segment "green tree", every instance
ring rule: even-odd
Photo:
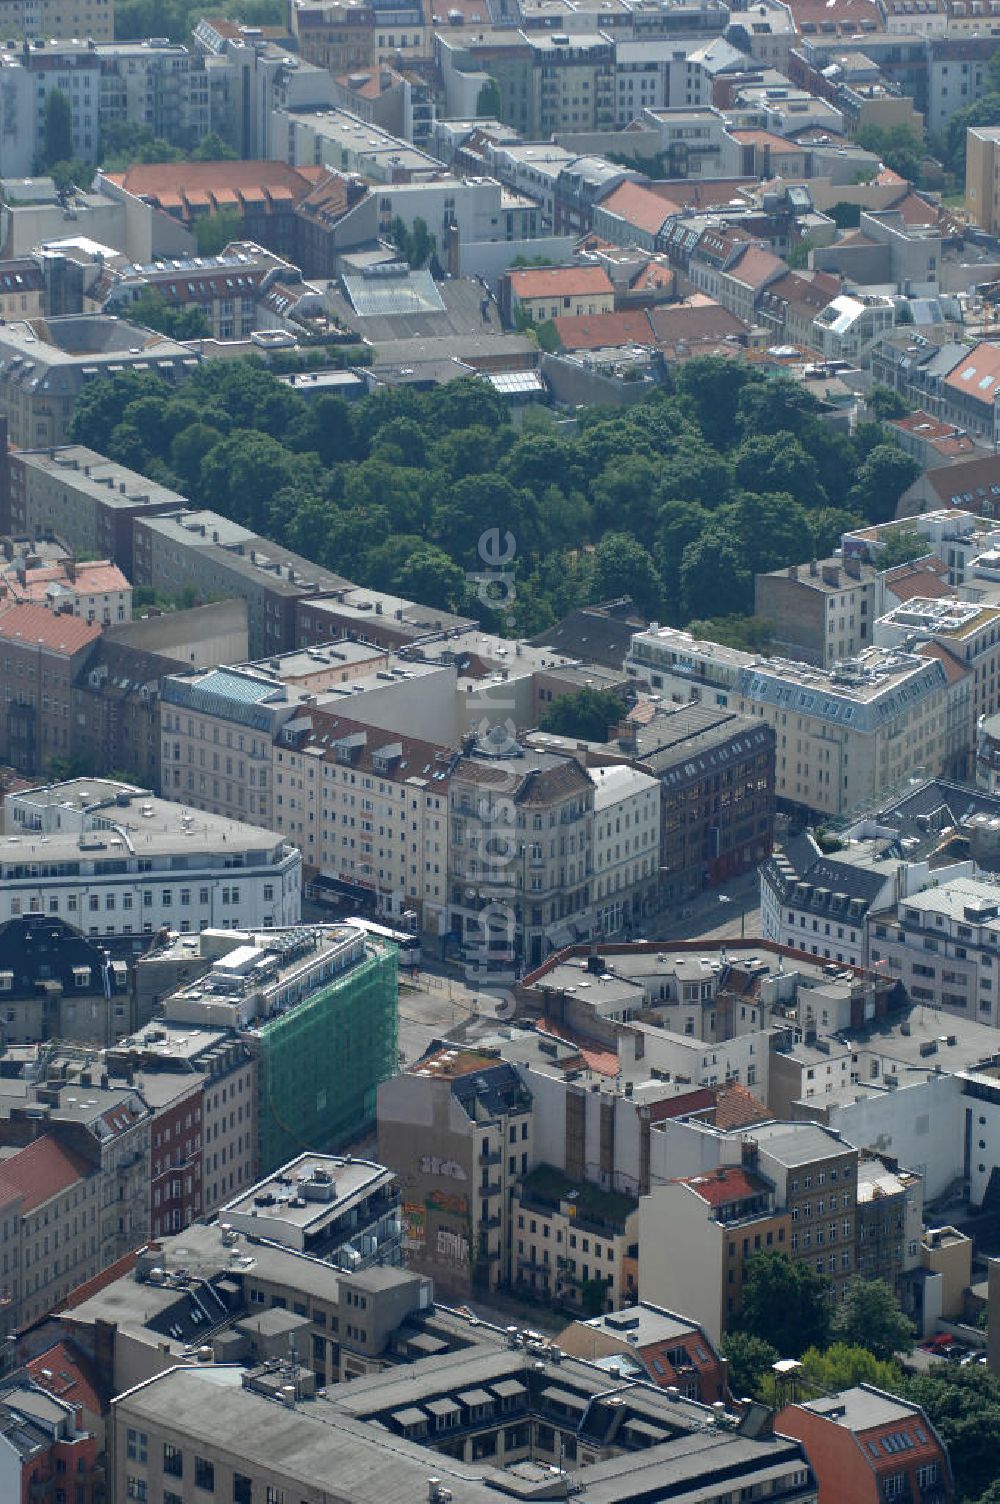
[[[864,149],[877,154],[886,166],[911,182],[916,183],[920,176],[923,153],[922,143],[907,126],[901,124],[887,128],[875,125],[864,126],[855,137],[856,143]]]
[[[825,502],[816,463],[793,433],[784,431],[773,435],[764,433],[744,440],[735,454],[734,477],[736,484],[752,492],[787,492],[799,502],[809,505]]]
[[[864,1346],[878,1359],[888,1360],[901,1353],[907,1353],[912,1349],[913,1325],[902,1311],[891,1289],[883,1280],[855,1277],[849,1281],[844,1299],[834,1314],[830,1330],[836,1340],[850,1346]]]
[[[943,1363],[935,1365],[931,1371],[908,1379],[903,1389],[906,1398],[922,1406],[948,1449],[956,1482],[956,1497],[964,1504],[974,1504],[997,1482],[996,1439],[1000,1432],[1000,1381],[979,1364],[963,1366]]]
[[[190,160],[195,161],[220,161],[237,159],[238,153],[215,132],[210,132],[200,140],[190,153]]]
[[[147,287],[129,307],[126,314],[129,320],[178,340],[191,340],[210,337],[212,333],[211,323],[205,313],[198,305],[192,304],[177,308],[171,306],[157,289]]]
[[[597,545],[593,554],[593,574],[592,593],[595,603],[630,594],[639,610],[653,617],[658,613],[663,593],[662,584],[651,555],[634,537],[627,533],[608,533]]]
[[[725,525],[725,518],[712,524],[684,548],[679,569],[680,603],[682,619],[711,617],[715,614],[737,615],[750,614],[753,609],[753,572],[747,562],[742,544],[734,529]]]
[[[442,550],[422,540],[412,551],[395,576],[394,587],[399,593],[429,606],[447,611],[457,609],[462,605],[466,584],[465,573]]]
[[[488,77],[486,81],[482,86],[477,97],[476,110],[477,117],[498,120],[502,119],[502,96],[500,86],[493,77]]]
[[[830,1325],[830,1283],[807,1263],[794,1261],[785,1253],[767,1252],[753,1255],[745,1265],[742,1306],[735,1324],[737,1329],[773,1344],[785,1358],[797,1358],[809,1347],[825,1347]]]
[[[912,526],[902,525],[887,535],[883,548],[878,553],[878,565],[880,569],[888,569],[926,556],[933,551],[927,539]]]
[[[749,652],[766,653],[770,647],[773,636],[773,624],[756,616],[732,615],[701,620],[690,620],[685,627],[694,637],[718,643]]]
[[[887,420],[905,417],[910,410],[910,406],[902,396],[891,388],[882,384],[876,384],[869,390],[866,401],[866,405],[875,418],[882,422]]]
[[[782,1355],[768,1342],[745,1331],[728,1331],[722,1336],[721,1349],[729,1365],[728,1381],[730,1394],[736,1399],[757,1396],[763,1379]]]
[[[585,740],[603,742],[607,740],[612,728],[620,722],[625,712],[624,702],[616,693],[585,686],[579,690],[559,697],[547,706],[540,719],[540,729],[555,734]]]
[[[809,266],[809,254],[815,247],[816,242],[807,235],[803,235],[795,244],[791,246],[786,256],[786,261],[789,268],[793,270],[803,270]]]
[[[801,1367],[796,1374],[796,1396],[802,1400],[808,1400],[866,1383],[890,1392],[900,1393],[904,1383],[902,1371],[895,1361],[878,1359],[867,1347],[836,1342],[824,1350],[812,1347],[802,1354]],[[776,1408],[784,1402],[782,1388],[775,1375],[768,1373],[761,1380],[757,1397]]]
[[[204,257],[217,255],[231,242],[240,238],[242,233],[242,219],[234,209],[225,207],[206,216],[199,217],[195,223],[195,236],[199,255]]]
[[[920,475],[921,468],[918,462],[895,445],[882,443],[873,448],[857,470],[855,484],[850,493],[850,501],[873,523],[888,521],[895,517],[898,501],[902,494]]]
[[[45,106],[42,166],[46,171],[55,164],[69,161],[73,156],[72,109],[69,97],[63,90],[56,88],[49,91],[46,97]]]
[[[840,229],[858,228],[860,221],[861,205],[845,201],[837,201],[827,212]]]
[[[722,357],[698,357],[685,362],[676,378],[678,393],[688,399],[705,439],[716,448],[727,449],[732,440],[739,401],[744,389],[755,380],[742,362]]]

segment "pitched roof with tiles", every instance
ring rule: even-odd
[[[771,1115],[766,1107],[747,1088],[737,1081],[731,1081],[716,1088],[715,1126],[720,1129],[730,1129],[743,1127],[770,1119]]]
[[[739,336],[747,332],[747,325],[719,303],[703,304],[693,306],[679,305],[656,308],[649,311],[649,317],[659,343],[672,344],[679,340],[693,340],[709,338],[724,338],[729,335]]]
[[[931,469],[923,476],[923,482],[929,486],[946,506],[967,507],[978,499],[995,498],[1000,492],[1000,455],[994,454]]]
[[[613,294],[613,285],[604,267],[588,266],[565,267],[512,269],[508,274],[511,287],[519,300],[553,296],[583,296],[601,294]]]
[[[962,358],[945,378],[945,385],[952,390],[991,406],[1000,393],[1000,342],[981,341]]]
[[[941,663],[949,686],[960,681],[968,675],[969,670],[955,655],[942,645],[936,642],[926,642],[917,647],[916,651],[919,656],[936,659]]]
[[[653,346],[656,340],[645,310],[625,310],[600,314],[558,317],[553,322],[563,349],[570,351],[609,348],[632,344]]]
[[[769,1189],[767,1183],[759,1177],[739,1167],[729,1166],[720,1168],[710,1174],[684,1178],[680,1181],[711,1206],[716,1207],[755,1197]]]
[[[764,247],[751,244],[742,252],[737,263],[725,273],[731,279],[754,289],[761,289],[787,272],[786,262]]]
[[[902,603],[916,598],[939,599],[953,595],[954,591],[949,582],[947,567],[938,558],[929,558],[909,563],[905,563],[887,571],[884,576],[884,585]]]
[[[628,223],[653,235],[658,233],[665,220],[682,211],[680,205],[652,191],[644,185],[629,180],[620,184],[601,201],[601,209],[612,213]]]
[[[580,1056],[588,1068],[603,1076],[614,1077],[619,1074],[620,1064],[617,1054],[573,1030],[567,1026],[544,1017],[537,1020],[537,1031],[578,1047]]]
[[[134,164],[122,172],[105,174],[108,181],[136,196],[149,199],[165,208],[180,210],[194,206],[218,207],[219,203],[266,205],[268,201],[298,203],[328,172],[324,167],[294,167],[276,160],[227,161]]]
[[[99,1414],[106,1408],[99,1380],[92,1364],[85,1354],[67,1340],[55,1344],[27,1362],[26,1369],[33,1382],[53,1396],[67,1403],[79,1406],[93,1414]]]
[[[21,1196],[21,1214],[31,1212],[88,1175],[91,1169],[82,1157],[67,1149],[50,1135],[43,1135],[0,1163],[0,1200],[12,1200]]]
[[[31,604],[18,604],[0,612],[0,639],[26,646],[39,646],[51,651],[73,655],[101,636],[101,627],[66,613],[55,613],[43,606]]]

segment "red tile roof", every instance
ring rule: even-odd
[[[973,348],[958,363],[945,379],[945,384],[952,390],[991,406],[1000,392],[1000,343],[982,341]]]
[[[884,579],[885,586],[902,602],[917,598],[945,598],[954,594],[953,587],[949,584],[947,567],[938,559],[928,559],[915,563],[904,563],[886,572]]]
[[[966,677],[969,671],[947,648],[935,642],[928,642],[920,645],[916,651],[921,656],[929,658],[936,658],[943,666],[947,681],[949,686]]]
[[[103,1407],[96,1377],[88,1359],[69,1342],[59,1342],[27,1362],[26,1369],[33,1382],[52,1395],[71,1404],[78,1405],[94,1414],[101,1414]]]
[[[657,234],[666,219],[681,212],[681,206],[641,184],[625,180],[601,201],[601,208],[613,213],[629,223],[653,235]]]
[[[589,315],[557,317],[553,322],[563,348],[570,351],[614,347],[629,344],[655,345],[656,341],[645,311],[633,310]]]
[[[43,1135],[0,1163],[0,1199],[23,1197],[21,1209],[23,1213],[32,1211],[89,1174],[89,1166],[81,1157],[63,1147],[51,1135]]]
[[[538,1020],[537,1027],[539,1031],[566,1042],[577,1046],[581,1057],[588,1067],[601,1075],[612,1077],[617,1076],[620,1068],[618,1056],[615,1052],[604,1048],[565,1026],[543,1017]]]
[[[297,168],[276,160],[226,161],[213,162],[190,162],[134,164],[123,172],[106,174],[107,179],[130,193],[159,203],[162,207],[183,208],[185,204],[211,205],[217,196],[231,204],[235,195],[246,202],[265,203],[269,198],[292,199],[297,202],[305,196],[328,169],[312,167]]]
[[[723,338],[730,334],[738,336],[747,333],[747,326],[733,314],[717,303],[692,306],[679,305],[650,309],[649,317],[656,334],[658,344],[673,344],[679,341],[701,340],[709,337]]]
[[[739,1167],[723,1167],[707,1175],[685,1178],[681,1182],[689,1187],[710,1206],[718,1206],[754,1197],[766,1189],[765,1182]]]
[[[771,1119],[772,1115],[764,1105],[741,1083],[733,1081],[716,1088],[715,1127],[722,1129],[738,1128]]]
[[[32,646],[39,645],[49,650],[69,654],[74,654],[101,636],[101,627],[65,613],[56,614],[45,607],[32,604],[13,605],[0,614],[0,639]]]
[[[762,129],[743,129],[729,132],[735,139],[743,144],[751,144],[759,148],[768,148],[771,152],[792,153],[800,153],[803,148],[796,142],[788,140],[772,132]]]
[[[613,286],[604,268],[595,266],[513,269],[508,273],[512,289],[519,300],[551,296],[585,296],[593,294],[613,295]]]

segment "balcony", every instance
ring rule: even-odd
[[[498,1180],[494,1182],[491,1181],[482,1183],[478,1188],[481,1198],[486,1199],[490,1197],[500,1195],[502,1187],[501,1182]]]
[[[478,1158],[478,1163],[482,1166],[486,1166],[499,1165],[502,1160],[502,1153],[500,1150],[490,1151],[483,1149]]]

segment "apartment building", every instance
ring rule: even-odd
[[[654,1258],[640,1260],[640,1296],[668,1303],[668,1293],[684,1293],[684,1308],[697,1300],[692,1312],[714,1338],[738,1309],[739,1274],[733,1264],[771,1247],[809,1264],[830,1280],[835,1299],[842,1299],[856,1266],[858,1150],[831,1128],[811,1121],[764,1121],[731,1130],[720,1129],[691,1117],[664,1118],[657,1130],[665,1136],[665,1160],[681,1173],[668,1185],[656,1185],[640,1203],[640,1245],[654,1248]],[[714,1221],[751,1219],[749,1227],[733,1238],[706,1227],[700,1217],[676,1215],[678,1203],[693,1194],[733,1210]],[[694,1187],[690,1192],[677,1189],[681,1181]],[[755,1228],[752,1220],[762,1216],[769,1220]],[[703,1266],[710,1276],[701,1280]]]
[[[858,1161],[856,1234],[858,1277],[866,1279],[882,1279],[894,1290],[899,1289],[903,1275],[921,1266],[921,1241],[923,1230],[923,1180],[919,1174],[895,1166],[876,1153],[863,1151]]]
[[[662,691],[676,703],[695,701],[722,705],[758,718],[773,728],[777,739],[775,792],[779,802],[833,815],[870,800],[917,771],[932,774],[963,766],[971,746],[964,704],[968,692],[964,667],[957,665],[950,673],[937,657],[873,647],[828,671],[781,659],[765,659],[713,643],[698,643],[687,633],[663,627],[654,632],[636,634],[625,666],[629,675],[652,691]]]
[[[0,922],[0,996],[3,1006],[3,1038],[6,1045],[20,1045],[53,1039],[95,1046],[105,1044],[132,1028],[132,1007],[126,962],[109,958],[107,952],[63,919],[40,911]]]
[[[503,295],[508,314],[513,323],[520,317],[537,325],[556,318],[611,313],[614,308],[614,288],[606,270],[599,266],[512,269],[505,274]]]
[[[753,868],[769,854],[773,835],[775,735],[771,728],[720,706],[688,704],[659,710],[645,725],[637,723],[624,745],[641,768],[660,782],[660,897],[669,901],[682,899]]]
[[[965,207],[972,221],[982,227],[988,234],[995,235],[1000,227],[1000,179],[997,169],[1000,164],[1000,127],[974,126],[967,130],[965,197]]]
[[[335,76],[340,73],[355,71],[360,67],[372,66],[375,12],[371,5],[346,4],[339,0],[323,0],[319,3],[304,3],[300,1],[291,8],[290,21],[292,33],[297,39],[299,51],[304,60],[327,70]]]
[[[135,519],[133,527],[133,583],[148,585],[173,597],[190,590],[204,601],[236,596],[247,600],[250,653],[256,657],[279,655],[296,646],[296,615],[298,603],[350,585],[343,577],[325,570],[309,560],[214,513],[203,511],[177,510],[168,515],[145,515]]]
[[[594,787],[593,852],[594,905],[597,910],[597,923],[600,934],[611,935],[639,924],[656,906],[659,884],[661,786],[658,779],[622,764],[587,769]]]
[[[247,1153],[252,1127],[257,1134],[256,1159],[258,1173],[269,1174],[308,1143],[325,1152],[354,1142],[375,1126],[377,1087],[397,1069],[398,993],[396,947],[347,924],[243,930],[210,930],[189,938],[192,978],[162,997],[162,1016],[172,1023],[233,1030],[247,1044],[256,1063],[256,1115],[251,1100],[232,1106],[233,1088],[222,1085],[223,1109],[228,1088],[230,1129],[238,1134],[237,1151]],[[233,1189],[234,1175],[220,1155],[220,1175]]]
[[[316,871],[327,889],[370,906],[394,920],[403,919],[429,934],[443,936],[448,932],[449,785],[459,751],[317,708],[298,730],[295,723],[287,724],[273,750],[274,816],[280,827],[301,848],[305,864]],[[407,717],[403,713],[394,724],[404,725]]]
[[[576,1319],[558,1335],[558,1346],[568,1355],[594,1362],[603,1359],[619,1359],[619,1372],[634,1373],[663,1389],[675,1388],[683,1396],[709,1405],[725,1398],[726,1387],[722,1360],[704,1329],[687,1318],[649,1302],[640,1301],[625,1308],[588,1319]]]
[[[1000,1021],[998,981],[1000,934],[1000,891],[990,879],[970,876],[957,878],[899,901],[894,908],[871,914],[868,921],[871,964],[883,966],[891,976],[902,983],[913,1002],[930,1003],[969,1019],[993,1025]]]
[[[26,604],[0,609],[0,694],[6,710],[0,730],[0,744],[3,760],[22,774],[37,777],[71,755],[72,737],[71,713],[72,684],[101,634],[101,626],[69,614],[57,614],[40,605]]]
[[[740,1310],[745,1263],[758,1252],[790,1252],[792,1225],[790,1210],[777,1207],[774,1188],[766,1179],[740,1166],[721,1166],[707,1174],[682,1178],[658,1187],[640,1203],[640,1237],[643,1253],[639,1267],[639,1287],[643,1299],[666,1305],[676,1301],[716,1342]]]
[[[972,862],[947,863],[912,851],[902,857],[898,832],[876,826],[875,836],[847,834],[834,851],[823,852],[811,831],[789,840],[760,867],[762,935],[771,940],[835,963],[866,968],[869,963],[869,915],[889,908],[932,882],[972,872]]]
[[[114,36],[114,0],[73,0],[68,4],[61,0],[56,5],[55,0],[4,0],[0,12],[0,33],[4,38],[31,43],[36,37],[71,36],[92,38],[96,41],[112,41]]]
[[[613,1310],[638,1293],[629,1274],[638,1253],[638,1201],[619,1192],[607,1192],[586,1182],[574,1182],[549,1164],[541,1163],[513,1188],[510,1204],[511,1276],[514,1286],[537,1298],[588,1311]]]
[[[10,1296],[2,1311],[7,1333],[42,1317],[70,1291],[136,1247],[148,1235],[149,1109],[135,1090],[108,1088],[86,1068],[78,1068],[68,1085],[65,1071],[55,1062],[50,1075],[42,1059],[42,1073],[33,1081],[7,1079],[0,1094],[0,1139],[5,1149],[0,1176],[5,1255],[10,1260],[4,1281]]]
[[[755,576],[755,614],[770,624],[774,651],[802,662],[829,669],[836,663],[857,655],[873,643],[872,628],[880,606],[879,573],[876,566],[855,557],[833,558]]]
[[[537,965],[549,950],[570,942],[574,934],[589,935],[594,925],[592,829],[595,787],[577,760],[509,744],[503,730],[476,741],[453,766],[449,789],[448,874],[451,921],[468,953],[478,958],[483,975],[494,965],[508,967],[518,954],[530,966]]]
[[[298,1496],[370,1504],[390,1490],[423,1491],[433,1504],[443,1504],[441,1491],[460,1489],[466,1504],[485,1504],[500,1485],[519,1486],[539,1463],[548,1469],[579,1461],[581,1504],[593,1495],[620,1504],[642,1487],[652,1466],[680,1504],[692,1504],[707,1488],[767,1491],[771,1498],[817,1504],[812,1472],[801,1444],[774,1434],[750,1436],[698,1403],[614,1377],[591,1364],[570,1358],[541,1357],[545,1343],[508,1348],[506,1336],[476,1327],[475,1339],[438,1362],[426,1360],[309,1398],[310,1388],[295,1375],[287,1414],[274,1403],[275,1376],[259,1369],[222,1375],[202,1367],[175,1367],[113,1401],[112,1473],[134,1495],[164,1482],[188,1504],[196,1498],[194,1477],[240,1499],[282,1495],[291,1484]]]
[[[956,598],[930,599],[915,597],[878,619],[874,625],[874,641],[882,647],[911,647],[916,643],[934,645],[952,661],[944,660],[946,669],[954,665],[967,675],[972,721],[967,740],[968,756],[961,772],[968,773],[976,738],[976,728],[983,717],[994,714],[1000,707],[1000,690],[997,676],[1000,657],[1000,610],[993,606],[963,601]]]
[[[908,1498],[923,1504],[950,1504],[954,1488],[950,1460],[940,1437],[922,1407],[863,1383],[856,1387],[809,1401],[786,1404],[775,1417],[775,1426],[781,1433],[797,1437],[807,1449],[816,1472],[820,1504],[829,1504],[846,1495],[860,1504],[883,1504],[884,1500]]]
[[[435,1046],[404,1072],[383,1082],[378,1091],[378,1159],[396,1172],[403,1189],[403,1241],[409,1267],[433,1278],[438,1293],[457,1302],[479,1289],[486,1291],[507,1285],[515,1273],[512,1267],[510,1208],[512,1191],[535,1164],[531,1099],[516,1069],[493,1053],[458,1047]]]
[[[349,1272],[375,1265],[390,1267],[403,1265],[399,1186],[395,1175],[383,1165],[361,1158],[302,1153],[225,1204],[220,1215],[229,1228],[242,1236],[264,1239]]]
[[[212,1215],[223,1202],[255,1181],[258,1167],[257,1112],[257,1064],[248,1041],[232,1030],[185,1027],[148,1017],[148,1008],[141,1007],[145,1025],[114,1044],[103,1057],[111,1079],[134,1079],[141,1073],[143,1094],[148,1103],[162,1103],[151,1127],[151,1154],[153,1173],[162,1177],[161,1185],[151,1185],[151,1228],[154,1237],[185,1227],[198,1217]],[[143,962],[148,966],[168,966],[172,955],[179,971],[200,974],[209,964],[183,935],[173,935]],[[177,1104],[173,1119],[167,1120],[165,1109]],[[157,1006],[160,999],[154,994],[149,1006]]]
[[[149,935],[164,926],[186,932],[212,928],[241,930],[249,926],[297,923],[301,904],[301,854],[273,832],[185,808],[127,784],[101,779],[76,779],[7,795],[4,808],[7,834],[0,839],[5,918],[38,913],[60,916],[93,938]]]
[[[10,1501],[29,1500],[42,1489],[54,1492],[68,1475],[73,1478],[78,1504],[99,1504],[104,1497],[105,1478],[98,1438],[86,1423],[82,1407],[74,1396],[70,1399],[60,1397],[51,1388],[23,1374],[11,1377],[0,1390],[0,1480]]]
[[[109,559],[135,583],[133,564],[132,523],[138,514],[175,510],[182,500],[175,492],[81,445],[65,445],[39,451],[11,453],[0,473],[0,526],[7,535],[36,539],[53,533],[75,551]]]
[[[0,326],[0,358],[4,363],[0,378],[0,410],[6,417],[10,441],[21,449],[33,450],[65,444],[77,397],[90,376],[106,373],[109,367],[150,369],[167,381],[179,379],[197,366],[201,357],[182,344],[124,320],[102,315],[81,314],[52,317],[43,322],[13,321]]]
[[[19,554],[9,567],[0,569],[0,611],[7,605],[38,604],[57,614],[67,614],[106,626],[132,620],[132,587],[122,571],[108,560],[83,561],[67,558],[54,563],[33,562],[30,555]]]

